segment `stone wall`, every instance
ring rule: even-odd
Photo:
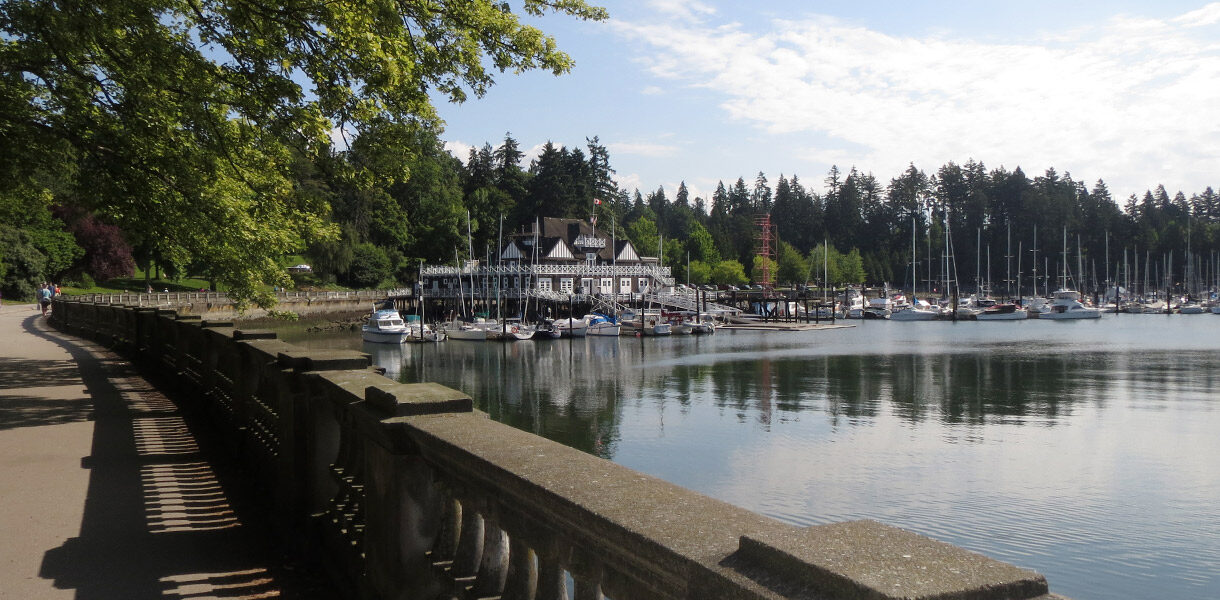
[[[352,597],[373,599],[442,598],[567,599],[569,575],[575,599],[834,598],[1008,599],[1051,598],[1043,576],[941,542],[869,520],[801,528],[747,511],[486,418],[462,392],[434,384],[401,384],[384,377],[363,352],[303,350],[278,340],[273,332],[235,328],[233,321],[207,320],[170,310],[56,299],[51,323],[63,331],[102,342],[164,377],[166,389],[209,418],[244,465],[286,543],[315,553]]]
[[[253,306],[239,316],[233,301],[225,293],[209,292],[154,292],[150,293],[96,294],[74,296],[73,300],[140,307],[172,309],[182,314],[195,315],[210,319],[255,319],[268,316],[267,311]],[[370,312],[373,304],[390,296],[402,297],[410,295],[410,290],[363,290],[357,291],[309,292],[282,292],[276,295],[277,303],[275,310],[295,313],[302,316]]]

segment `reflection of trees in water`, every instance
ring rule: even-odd
[[[466,391],[494,419],[606,458],[613,457],[621,439],[622,409],[630,407],[656,411],[659,421],[669,407],[684,415],[708,405],[742,423],[756,423],[763,429],[821,411],[836,426],[872,421],[887,412],[907,422],[939,421],[948,424],[972,426],[999,423],[1056,423],[1085,403],[1102,403],[1116,393],[1161,397],[1171,391],[1207,399],[1220,381],[1220,365],[1215,364],[1214,353],[1151,352],[1038,354],[1035,349],[997,346],[953,354],[828,355],[782,355],[751,347],[748,357],[724,353],[725,347],[698,338],[674,339],[594,338],[513,343],[455,341],[399,347],[353,343],[350,335],[337,345],[323,339],[314,347],[351,347],[373,353],[377,364],[389,367],[402,382],[434,381]]]

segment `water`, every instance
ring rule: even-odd
[[[868,517],[909,529],[1044,573],[1055,592],[1077,599],[1220,599],[1220,395],[1220,316],[1109,315],[1099,321],[918,323],[858,322],[848,330],[784,333],[724,332],[704,337],[551,340],[513,343],[451,342],[395,347],[362,344],[357,333],[283,337],[311,346],[362,348],[401,381],[433,380],[468,392],[493,418],[729,502],[800,526]]]

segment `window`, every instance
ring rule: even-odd
[[[600,287],[599,292],[604,293],[613,293],[613,282],[611,278],[602,278],[600,282]]]
[[[573,278],[560,278],[560,292],[562,293],[569,294],[573,293]]]
[[[583,278],[581,281],[581,285],[583,293],[588,294],[593,293],[592,286],[593,279],[589,278]]]
[[[632,289],[632,278],[620,278],[620,288],[619,293],[623,294],[627,294],[631,293]]]
[[[649,279],[644,277],[638,278],[638,288],[640,292],[645,292],[649,291]]]
[[[547,277],[543,277],[538,280],[538,290],[546,292],[550,292],[552,289],[552,279]]]

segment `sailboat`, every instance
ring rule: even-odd
[[[455,262],[459,268],[458,274],[459,292],[459,301],[462,307],[463,320],[454,320],[443,325],[443,329],[448,338],[457,340],[478,341],[486,341],[488,337],[487,328],[481,320],[473,317],[466,318],[466,306],[457,252],[455,247]],[[471,313],[474,312],[475,299],[474,292],[475,288],[473,269],[471,269],[470,285],[471,289],[470,305]],[[469,210],[467,214],[468,236],[468,251],[473,258],[472,236]]]
[[[894,321],[925,321],[938,320],[940,316],[940,311],[927,302],[918,300],[915,292],[916,272],[915,246],[916,240],[916,221],[912,216],[912,241],[911,272],[912,290],[910,307],[892,313],[889,318]]]
[[[1080,301],[1080,295],[1078,291],[1067,288],[1067,264],[1066,227],[1064,233],[1063,252],[1064,258],[1060,289],[1054,292],[1051,303],[1044,306],[1038,316],[1039,319],[1065,320],[1074,319],[1084,319],[1101,318],[1102,311],[1097,308],[1084,306]]]

